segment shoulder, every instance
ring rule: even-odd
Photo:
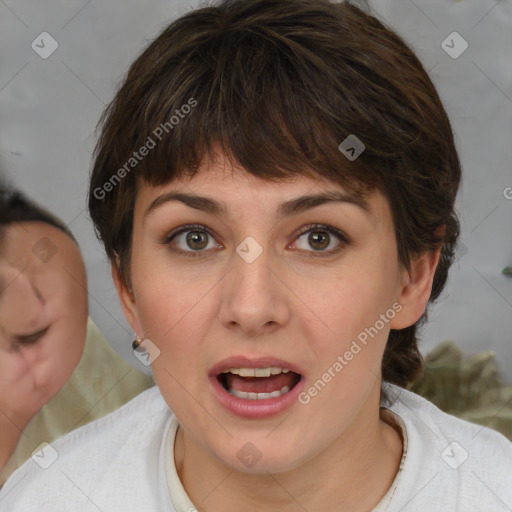
[[[466,511],[476,511],[482,508],[500,510],[505,502],[512,510],[512,486],[510,485],[512,472],[512,443],[502,434],[480,425],[474,424],[446,413],[424,398],[407,390],[386,383],[383,388],[389,399],[384,399],[381,405],[394,413],[401,421],[406,430],[407,442],[407,449],[401,482],[397,491],[396,502],[406,502],[413,499],[420,506],[410,510],[423,510],[427,506],[432,510],[445,510],[451,506],[458,507],[465,506]]]
[[[150,498],[144,494],[144,482],[158,480],[158,461],[163,435],[172,415],[158,389],[151,387],[115,411],[66,435],[38,451],[10,477],[0,492],[0,502],[2,509],[15,511],[50,510],[55,511],[88,508],[92,500],[101,509],[100,501],[121,492],[132,492],[137,485],[139,501]],[[112,504],[107,501],[105,510],[113,510]],[[48,509],[44,508],[41,504],[48,504]]]
[[[56,395],[33,416],[24,430],[14,452],[1,472],[0,481],[1,483],[31,456],[32,451],[44,441],[50,443],[71,431],[100,418],[116,410],[142,392],[154,385],[152,378],[137,370],[120,358],[107,342],[89,316],[87,327],[87,337],[83,354],[78,365],[69,379]]]
[[[499,432],[477,424],[456,417],[443,411],[431,402],[421,396],[397,386],[386,383],[384,389],[388,392],[389,400],[384,400],[382,405],[387,407],[405,417],[410,423],[422,428],[426,428],[435,436],[442,440],[448,441],[455,437],[461,441],[466,440],[475,446],[480,445],[491,449],[496,446],[505,456],[511,457],[512,453],[512,442]],[[512,463],[512,459],[506,458],[507,462]]]

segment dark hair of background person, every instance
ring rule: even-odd
[[[32,222],[42,222],[48,224],[61,230],[78,245],[77,240],[66,225],[60,219],[50,212],[29,199],[22,193],[3,183],[0,186],[0,249],[2,244],[2,232],[5,232],[5,227],[15,223]]]
[[[104,111],[98,126],[101,131],[94,154],[88,201],[91,219],[111,261],[118,259],[122,278],[130,287],[129,274],[136,176],[155,187],[196,173],[204,156],[213,154],[217,144],[232,163],[240,165],[248,172],[263,179],[276,180],[301,174],[328,179],[361,196],[376,188],[387,197],[392,211],[400,263],[409,270],[412,257],[442,247],[439,264],[435,274],[430,302],[438,298],[445,284],[460,231],[454,204],[462,173],[450,123],[437,92],[422,64],[404,41],[378,19],[349,2],[332,2],[325,0],[227,0],[197,10],[172,22],[145,50],[132,65],[113,100]],[[427,311],[417,323],[405,329],[391,330],[382,363],[383,380],[405,387],[421,373],[423,361],[417,342],[417,327],[426,319]],[[124,178],[113,181],[113,176],[160,126],[193,98],[198,104],[172,128]],[[337,147],[350,134],[355,134],[365,145],[365,150],[355,161],[349,161]],[[93,193],[108,183],[112,185],[101,200]]]

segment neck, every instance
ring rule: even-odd
[[[389,489],[398,471],[402,454],[402,443],[401,436],[396,429],[379,418],[379,404],[375,397],[370,405],[374,414],[369,422],[366,415],[363,421],[356,421],[326,449],[305,464],[287,472],[258,474],[249,474],[236,471],[202,451],[180,428],[177,433],[175,458],[177,470],[184,487],[193,503],[202,511],[219,510],[234,512],[240,510],[240,503],[244,504],[244,512],[293,512],[301,510],[350,510],[354,512],[366,512],[373,509]]]

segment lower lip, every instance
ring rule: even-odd
[[[219,382],[216,376],[210,377],[210,382],[217,398],[223,407],[235,415],[246,418],[256,419],[273,417],[284,412],[297,402],[299,394],[304,387],[303,376],[299,381],[290,391],[278,397],[258,400],[241,399],[228,392]]]

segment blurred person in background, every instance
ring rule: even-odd
[[[112,411],[154,384],[152,378],[134,369],[117,355],[104,338],[88,314],[87,283],[85,266],[76,240],[69,230],[59,219],[27,199],[19,192],[2,187],[0,191],[0,485],[44,442],[49,443],[64,434]]]

